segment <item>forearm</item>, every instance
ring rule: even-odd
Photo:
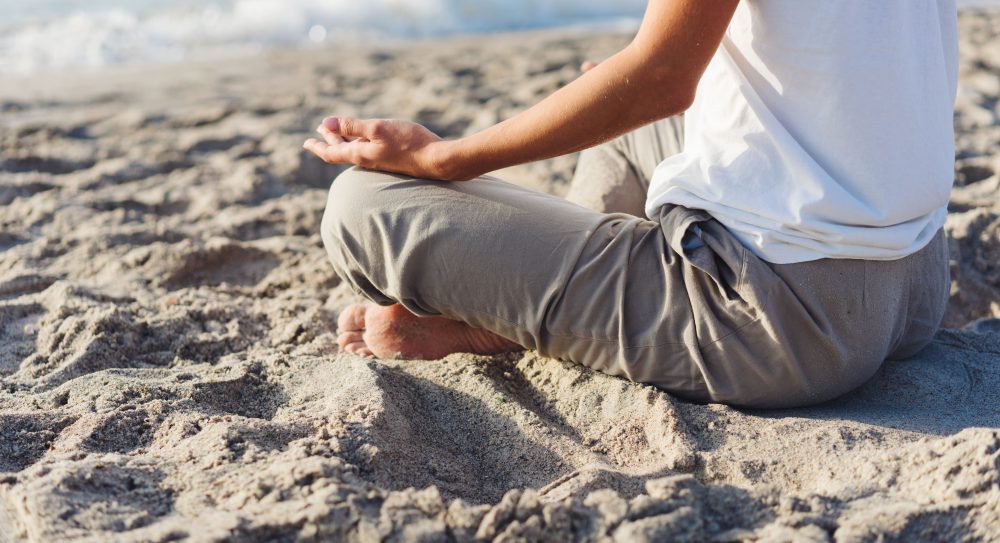
[[[435,159],[441,178],[456,180],[470,179],[487,172],[522,163],[549,158],[585,149],[657,120],[683,112],[692,102],[697,84],[719,43],[737,4],[736,0],[674,0],[670,2],[654,0],[650,4],[636,39],[629,46],[531,108],[497,125],[465,138],[435,144]]]
[[[465,180],[508,166],[558,156],[587,148],[649,123],[681,112],[690,105],[699,79],[717,49],[739,0],[650,0],[637,37],[628,47],[525,112],[472,136],[454,141],[444,141],[421,125],[396,120],[361,120],[348,117],[328,117],[317,130],[323,139],[308,139],[302,146],[329,163],[347,164],[419,177],[447,180]]]
[[[631,48],[626,48],[531,108],[501,123],[466,138],[441,143],[443,175],[451,179],[469,179],[485,173],[513,165],[554,157],[586,149],[646,124],[681,112],[687,108],[693,96],[693,85],[662,80],[662,72],[643,68],[643,59]]]

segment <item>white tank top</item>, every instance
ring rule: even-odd
[[[685,150],[659,164],[651,181],[645,212],[652,218],[665,203],[707,210],[759,257],[774,263],[793,263],[825,258],[897,259],[917,251],[930,241],[943,224],[954,173],[953,113],[958,71],[957,16],[955,0],[745,0],[741,2],[719,48],[699,84],[694,103],[685,116]]]

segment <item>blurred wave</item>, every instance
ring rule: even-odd
[[[403,0],[235,0],[208,2],[189,0],[0,0],[0,74],[24,74],[63,69],[96,68],[115,64],[156,62],[251,51],[278,46],[331,43],[367,43],[458,34],[584,24],[634,23],[641,17],[646,0]]]
[[[67,69],[89,69],[118,64],[159,62],[251,52],[275,46],[333,44],[366,44],[459,34],[586,24],[633,26],[641,17],[647,0],[217,0],[208,2],[195,0],[0,0],[0,75],[15,75]],[[1000,6],[1000,0],[958,0],[960,6]]]

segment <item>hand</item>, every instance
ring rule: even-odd
[[[418,178],[441,179],[445,177],[440,167],[441,162],[439,158],[441,138],[419,124],[397,120],[362,120],[345,117],[327,117],[317,129],[323,140],[309,139],[302,146],[326,162],[333,164],[354,164],[363,168],[410,175]]]

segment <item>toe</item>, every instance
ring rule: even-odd
[[[360,356],[369,357],[373,356],[372,351],[368,348],[366,344],[362,342],[355,342],[347,345],[344,349],[347,352]]]
[[[359,356],[370,357],[374,354],[363,339],[364,331],[341,332],[336,340],[342,352],[348,352]]]
[[[349,332],[343,332],[338,335],[337,342],[342,349],[346,349],[347,346],[354,343],[364,343],[363,336],[363,332],[359,331],[353,331]]]
[[[356,304],[348,307],[340,313],[338,320],[338,329],[343,332],[356,331],[360,331],[365,329],[365,315],[368,308],[364,305]]]

